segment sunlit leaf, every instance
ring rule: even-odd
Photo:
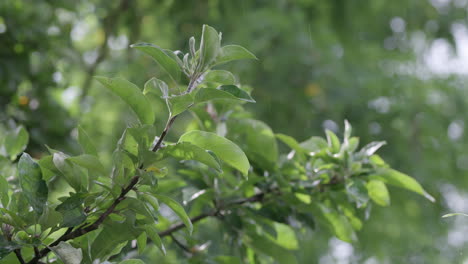
[[[189,142],[202,148],[213,152],[222,160],[231,166],[239,170],[246,176],[250,167],[249,162],[244,152],[235,144],[231,141],[225,138],[219,136],[213,133],[195,130],[184,134],[180,137],[179,142]]]
[[[369,197],[376,203],[381,206],[388,206],[390,203],[390,196],[385,184],[381,181],[375,180],[369,180],[371,181],[367,182],[366,187],[368,191]]]

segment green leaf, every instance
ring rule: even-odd
[[[168,100],[171,114],[171,116],[175,116],[183,112],[189,108],[194,102],[194,101],[193,97],[191,93],[186,93],[188,94],[184,94],[175,96],[168,97],[167,100]]]
[[[29,154],[23,153],[19,161],[18,166],[19,181],[21,189],[25,196],[28,202],[33,208],[38,215],[42,214],[47,201],[48,195],[48,188],[45,181],[42,178],[42,173],[39,165],[31,158]]]
[[[202,70],[209,66],[216,58],[220,51],[220,38],[218,32],[213,28],[207,25],[203,25],[202,34],[200,44],[200,69]]]
[[[216,159],[209,153],[204,149],[193,144],[189,142],[180,142],[174,145],[170,145],[164,148],[164,153],[178,159],[183,160],[195,160],[200,162],[206,165],[219,171],[221,171],[220,165]]]
[[[179,66],[176,61],[165,53],[159,46],[147,43],[140,43],[131,45],[131,47],[139,50],[145,53],[153,58],[160,66],[164,71],[168,73],[175,83],[177,84],[180,79],[181,74],[181,70]]]
[[[365,207],[367,204],[369,200],[369,196],[364,181],[363,181],[359,179],[351,179],[349,180],[348,180],[345,187],[348,198],[356,203],[357,208]]]
[[[79,168],[74,166],[71,162],[66,159],[70,158],[62,152],[55,152],[53,156],[52,160],[55,166],[65,179],[69,183],[71,187],[78,191],[84,190],[87,185],[87,177],[84,172],[79,169]]]
[[[63,218],[61,225],[63,227],[74,227],[82,223],[86,220],[86,216],[83,209],[83,203],[84,199],[78,194],[73,194],[55,208],[56,211],[62,214]]]
[[[326,132],[326,134],[328,145],[333,153],[336,153],[340,151],[340,142],[338,138],[335,133],[334,133],[330,130],[327,129]]]
[[[7,153],[11,158],[16,158],[16,156],[25,150],[27,146],[29,139],[29,135],[25,128],[23,126],[19,126],[13,131],[8,132],[5,136],[4,142],[4,146]]]
[[[231,256],[216,256],[214,259],[216,264],[241,264],[243,263],[239,257]]]
[[[255,101],[248,93],[234,85],[223,85],[216,88],[217,89],[211,88],[203,88],[199,90],[195,96],[195,102],[198,103],[204,102],[212,100],[223,99],[238,100],[248,102],[255,103]]]
[[[195,130],[186,133],[181,136],[178,142],[189,142],[204,149],[209,150],[215,153],[217,157],[224,161],[229,165],[237,169],[242,172],[244,176],[247,176],[250,165],[248,160],[244,152],[235,144],[231,141],[227,139],[210,132],[207,132]]]
[[[137,240],[138,252],[139,255],[143,254],[145,247],[146,249],[147,241],[147,234],[144,232],[143,232],[138,236]]]
[[[293,250],[299,249],[298,242],[296,235],[293,229],[288,225],[276,222],[275,221],[274,226],[277,234],[276,243],[286,249]]]
[[[243,241],[251,248],[255,250],[256,252],[270,256],[281,264],[291,264],[298,263],[293,253],[282,247],[278,245],[272,240],[254,233],[250,233],[243,236]]]
[[[223,47],[222,47],[219,55],[216,60],[215,65],[221,64],[224,63],[235,60],[250,59],[257,59],[255,55],[243,47],[238,45],[227,45]]]
[[[153,77],[145,83],[144,87],[143,94],[146,95],[150,93],[154,94],[159,97],[165,98],[168,97],[169,91],[168,85],[163,81]]]
[[[142,199],[151,205],[152,208],[153,206],[154,211],[158,211],[159,209],[159,205],[158,201],[154,196],[147,194],[141,194]]]
[[[104,176],[106,173],[104,167],[96,156],[91,155],[87,154],[66,158],[68,160],[84,168],[88,169],[91,174],[95,173],[96,172]]]
[[[274,171],[277,165],[276,165],[278,158],[278,152],[277,143],[274,134],[269,126],[259,120],[249,119],[229,119],[228,124],[228,132],[226,137],[234,142],[244,150],[249,160],[257,164],[263,169],[270,171]]]
[[[75,248],[68,243],[66,242],[61,241],[57,246],[53,247],[51,247],[52,251],[62,260],[64,264],[80,264],[83,258],[82,250],[79,248]]]
[[[162,195],[157,194],[159,195],[155,195],[155,197],[172,209],[178,216],[180,218],[187,228],[190,234],[191,234],[193,230],[193,226],[189,217],[182,206],[174,200],[172,198]]]
[[[383,182],[378,180],[369,180],[371,181],[367,182],[366,187],[368,191],[369,197],[376,203],[381,206],[386,206],[390,205],[390,198],[388,190]]]
[[[139,88],[134,84],[122,78],[110,78],[99,76],[95,78],[104,86],[110,90],[117,95],[128,104],[137,115],[140,120],[143,124],[153,124],[155,117],[153,113],[153,109],[151,104],[149,100],[145,97]]]
[[[329,228],[337,238],[346,242],[350,243],[356,240],[356,236],[354,232],[353,228],[345,216],[340,213],[334,209],[323,204],[316,204],[319,209],[319,213],[316,215],[320,217],[319,221],[323,219]]]
[[[300,153],[305,151],[293,137],[284,134],[277,133],[275,136],[293,150]]]
[[[234,76],[231,72],[224,70],[211,70],[204,76],[203,81],[203,82],[208,83],[218,83],[216,84],[226,85],[235,84],[236,80]]]
[[[425,197],[432,202],[435,202],[435,199],[423,189],[423,187],[413,178],[405,174],[392,169],[383,169],[376,172],[378,173],[369,176],[370,179],[375,180],[379,180],[387,184],[406,189],[412,191],[421,195]]]
[[[9,202],[9,195],[8,191],[9,189],[9,185],[6,179],[3,175],[0,174],[0,200],[3,207],[4,208],[6,208]]]
[[[152,240],[155,245],[162,251],[165,256],[166,254],[166,250],[159,235],[155,226],[153,225],[146,225],[144,228],[148,237]]]
[[[91,139],[84,129],[80,126],[78,126],[78,141],[83,150],[84,153],[92,155],[97,156],[97,152],[96,148]]]
[[[139,259],[128,259],[120,262],[118,263],[120,264],[144,264],[146,263]]]
[[[15,242],[9,241],[2,235],[1,237],[0,235],[0,259],[2,259],[8,255],[16,249],[18,249],[22,247]]]

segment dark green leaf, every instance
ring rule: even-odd
[[[59,152],[53,154],[53,162],[55,166],[61,174],[70,185],[72,187],[77,191],[84,190],[87,185],[87,177],[85,173],[79,169],[79,167],[74,166],[71,162],[67,160],[69,157],[63,153]]]
[[[154,115],[152,106],[147,98],[143,94],[139,88],[134,84],[122,78],[110,78],[99,76],[95,77],[100,83],[117,95],[128,104],[137,115],[140,120],[143,124],[153,124],[155,116]]]
[[[2,259],[15,250],[21,248],[21,246],[11,241],[8,241],[3,235],[1,236],[0,237],[0,259]]]
[[[239,170],[246,176],[250,167],[249,161],[243,151],[235,144],[231,141],[225,138],[219,136],[213,133],[195,130],[186,133],[180,137],[179,142],[189,142],[204,149],[210,150],[216,154],[220,159],[224,161],[231,166]]]
[[[18,170],[20,186],[28,202],[33,208],[36,213],[40,215],[43,211],[47,201],[48,195],[48,188],[45,181],[42,178],[42,173],[39,165],[31,158],[29,154],[23,153],[18,164]]]
[[[55,210],[62,214],[63,218],[61,225],[63,227],[72,227],[76,226],[80,224],[86,220],[86,216],[83,209],[83,203],[84,199],[78,194],[73,194],[60,204],[56,208]]]

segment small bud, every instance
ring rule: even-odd
[[[192,36],[189,40],[189,46],[190,52],[192,57],[195,58],[196,51],[195,46],[195,38]]]

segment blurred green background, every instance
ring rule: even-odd
[[[28,151],[38,158],[46,151],[45,144],[69,152],[76,151],[76,125],[81,123],[98,143],[101,150],[110,152],[130,116],[123,102],[103,89],[91,77],[95,75],[122,76],[140,85],[158,73],[158,68],[151,60],[128,48],[130,43],[141,42],[155,43],[165,48],[187,50],[187,39],[193,35],[199,40],[202,24],[208,24],[223,32],[223,44],[237,43],[247,48],[259,57],[259,61],[236,62],[227,66],[245,84],[251,85],[257,104],[249,106],[257,118],[266,122],[278,133],[286,133],[303,140],[313,135],[323,135],[324,127],[339,133],[343,131],[343,120],[348,118],[363,143],[385,139],[388,143],[381,154],[393,167],[415,177],[438,201],[433,204],[409,192],[392,189],[392,205],[388,208],[375,208],[359,235],[359,242],[351,245],[340,241],[321,230],[305,231],[300,235],[299,263],[366,263],[468,263],[468,219],[459,217],[441,219],[444,213],[456,211],[468,212],[468,141],[464,131],[467,121],[468,91],[466,83],[468,74],[468,0],[370,1],[356,0],[230,0],[180,1],[120,0],[113,1],[95,0],[72,1],[66,0],[2,0],[0,4],[0,119],[4,126],[14,122],[24,124],[32,135]],[[160,127],[164,126],[165,116],[161,116]],[[164,262],[175,261],[170,255]]]

